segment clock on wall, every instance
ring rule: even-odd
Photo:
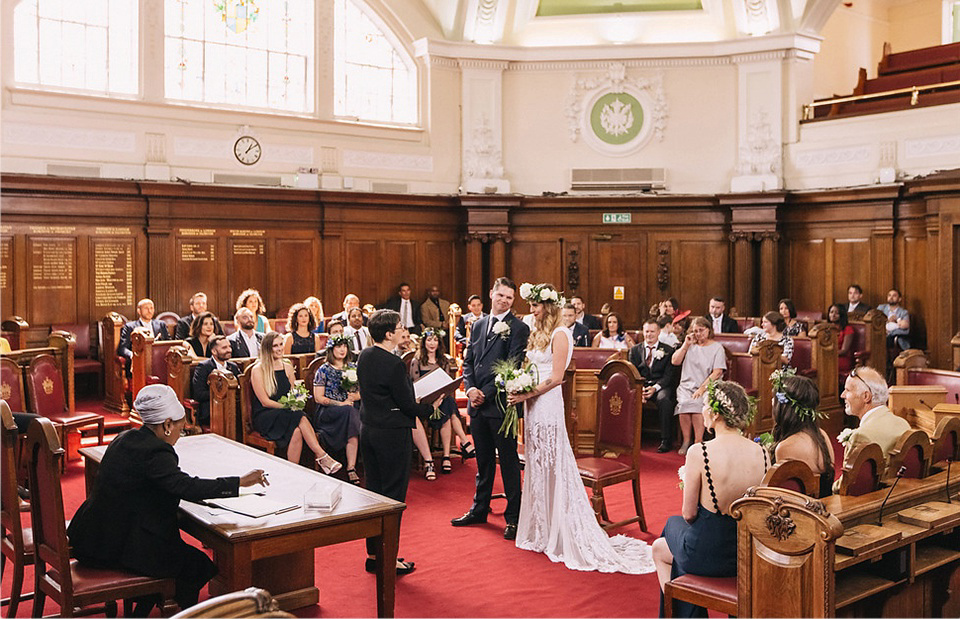
[[[234,153],[237,160],[244,165],[254,165],[259,161],[262,153],[261,145],[257,139],[248,135],[244,135],[237,139],[234,146]]]

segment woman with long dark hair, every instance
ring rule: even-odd
[[[817,410],[820,399],[817,385],[808,378],[794,375],[792,371],[786,370],[774,374],[773,432],[774,444],[772,451],[774,462],[787,459],[801,460],[807,464],[814,473],[820,475],[819,497],[830,496],[835,475],[832,452],[828,435],[819,426],[819,414]]]
[[[827,321],[837,326],[838,336],[838,369],[841,374],[845,374],[849,372],[854,365],[853,352],[853,345],[855,338],[854,328],[848,322],[848,315],[846,306],[841,304],[834,304],[829,307],[827,314]]]
[[[594,338],[592,345],[598,348],[629,349],[633,347],[635,343],[631,336],[624,329],[622,320],[618,313],[614,312],[610,312],[603,317],[603,329]]]

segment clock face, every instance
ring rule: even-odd
[[[262,154],[260,144],[257,139],[250,136],[242,136],[235,141],[234,152],[235,156],[239,162],[245,165],[252,165],[258,162]]]

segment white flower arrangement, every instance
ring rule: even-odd
[[[523,283],[520,287],[519,291],[522,298],[529,302],[538,303],[550,303],[562,306],[566,303],[566,299],[557,291],[548,286],[548,284],[542,283],[534,285],[527,283]]]
[[[528,283],[524,283],[520,286],[519,290],[521,298],[528,299],[531,295],[533,286]]]
[[[660,348],[656,348],[653,353],[653,357],[655,360],[659,360],[663,358],[665,356],[665,352]]]
[[[852,435],[854,430],[850,428],[846,428],[840,432],[837,437],[838,442],[844,446],[844,447],[848,447]]]
[[[492,329],[493,333],[505,339],[510,336],[510,325],[506,323],[506,321],[501,320],[494,325]]]
[[[685,465],[683,465],[678,468],[677,474],[679,479],[678,488],[683,489],[685,485]]]
[[[351,391],[358,386],[358,378],[356,366],[351,365],[342,371],[341,386],[345,391]]]

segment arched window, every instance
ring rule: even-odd
[[[352,0],[335,0],[335,56],[334,60],[335,90],[334,115],[368,121],[413,124],[418,122],[417,97],[417,74],[414,62],[388,29],[380,24],[376,16],[365,6]]]
[[[165,0],[165,96],[169,99],[307,113],[314,110],[314,0]]]
[[[14,8],[14,77],[16,82],[54,88],[85,90],[101,94],[115,94],[134,95],[138,93],[138,2],[129,0],[23,0]]]

